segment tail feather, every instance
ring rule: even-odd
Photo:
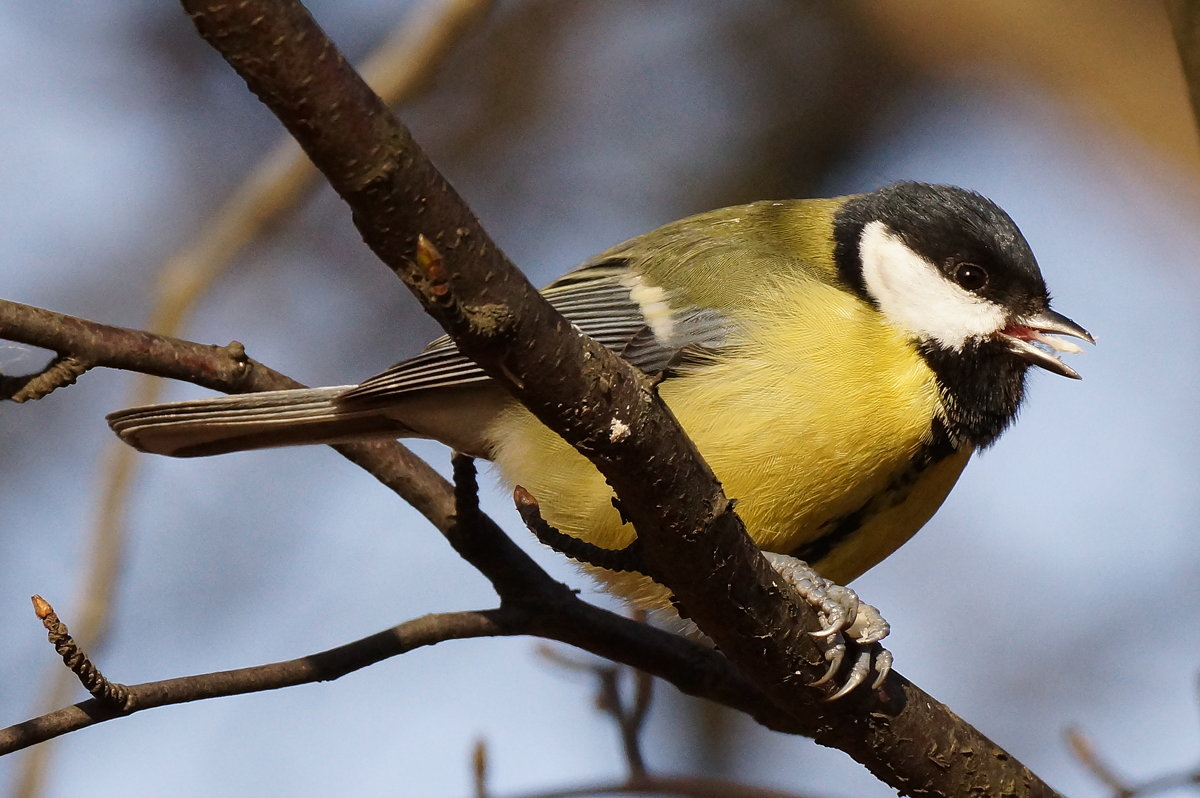
[[[260,448],[319,443],[332,443],[369,438],[396,438],[412,433],[403,424],[380,413],[378,409],[342,409],[333,400],[352,386],[278,391],[221,397],[131,408],[110,414],[107,419],[110,426],[122,440],[141,451],[178,457],[204,456]]]

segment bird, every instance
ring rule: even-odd
[[[1031,367],[1078,380],[1079,375],[1057,355],[1083,351],[1066,337],[1095,343],[1088,331],[1052,308],[1047,286],[1028,242],[1009,215],[984,195],[954,186],[907,181],[841,197],[757,202],[693,215],[626,241],[590,258],[544,289],[542,294],[570,323],[657,380],[656,389],[724,486],[753,541],[775,564],[798,563],[799,580],[827,623],[821,634],[853,634],[851,643],[873,644],[887,634],[886,622],[844,586],[895,551],[933,517],[974,453],[990,447],[1018,416]],[[109,415],[109,424],[123,441],[145,452],[190,457],[277,446],[402,437],[430,438],[494,463],[502,479],[535,495],[548,524],[603,550],[627,548],[637,536],[614,506],[612,490],[591,463],[543,425],[443,337],[416,355],[356,385],[266,392],[130,408]],[[670,591],[641,574],[593,569],[607,588],[642,608],[670,608]],[[863,681],[862,672],[854,673],[839,694]],[[855,669],[872,666],[861,656]]]

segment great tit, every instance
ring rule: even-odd
[[[843,585],[883,559],[915,533],[940,506],[974,451],[990,446],[1017,415],[1031,364],[1073,379],[1079,376],[1053,353],[1081,351],[1055,334],[1094,342],[1089,332],[1054,310],[1032,250],[1010,217],[985,196],[955,187],[904,181],[869,193],[826,199],[758,202],[691,216],[620,244],[585,262],[544,290],[545,297],[574,325],[660,381],[657,389],[722,483],[758,547],[808,562],[821,576]],[[608,550],[626,547],[636,536],[614,508],[612,491],[589,461],[543,426],[442,337],[411,358],[356,386],[267,392],[135,408],[108,416],[120,438],[142,451],[185,457],[267,447],[385,437],[433,438],[465,453],[494,461],[503,479],[535,495],[549,524]],[[664,589],[637,574],[604,574],[612,590],[643,606],[662,607],[669,598]]]

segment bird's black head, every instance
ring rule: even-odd
[[[1050,296],[1029,245],[1009,215],[982,195],[955,187],[907,182],[848,198],[834,218],[835,257],[842,281],[909,337],[938,377],[947,416],[944,420],[951,439],[981,447],[991,444],[1014,418],[1023,396],[1025,375],[1031,363],[1071,378],[1079,376],[1049,351],[1079,351],[1074,345],[1045,334],[1056,333],[1092,341],[1087,331],[1050,309]]]

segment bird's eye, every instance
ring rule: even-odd
[[[967,290],[974,292],[986,286],[988,279],[988,273],[983,267],[970,263],[959,263],[955,269],[954,278],[958,285]]]

